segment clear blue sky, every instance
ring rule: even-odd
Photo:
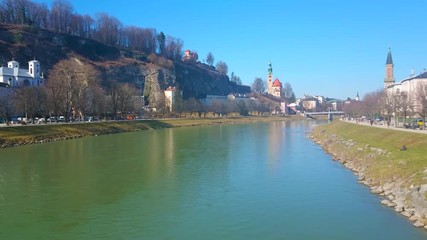
[[[383,87],[384,67],[389,46],[391,46],[395,68],[396,81],[408,76],[413,68],[417,74],[427,67],[427,30],[426,21],[427,0],[307,0],[295,1],[273,0],[148,0],[71,0],[76,12],[93,16],[99,12],[105,12],[118,18],[125,25],[155,28],[184,41],[184,49],[197,50],[200,59],[205,59],[208,52],[212,52],[216,61],[221,60],[228,64],[230,75],[232,71],[242,79],[244,84],[250,85],[256,77],[266,78],[268,63],[272,62],[274,76],[292,85],[297,97],[301,97],[305,94],[320,95],[344,99],[348,97],[354,98],[357,92],[362,96],[367,93]],[[46,2],[50,6],[52,0],[38,0],[38,2]]]

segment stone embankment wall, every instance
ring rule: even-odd
[[[389,157],[391,153],[385,150],[367,145],[361,146],[352,139],[345,139],[335,134],[329,134],[324,130],[319,133],[312,133],[310,137],[317,143],[322,146],[325,151],[332,155],[334,160],[338,161],[351,170],[358,176],[359,182],[364,184],[370,187],[372,193],[381,195],[383,199],[380,203],[392,208],[397,212],[406,217],[413,222],[413,226],[427,228],[427,184],[416,185],[411,184],[414,176],[404,179],[397,177],[391,179],[380,181],[370,176],[369,172],[376,159]],[[427,169],[422,170],[425,179],[427,175]]]

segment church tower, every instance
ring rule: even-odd
[[[395,83],[394,72],[394,66],[392,58],[391,49],[389,48],[385,67],[385,71],[384,88],[386,89]]]
[[[269,94],[273,94],[273,88],[272,90],[273,80],[273,71],[271,61],[269,64],[267,78],[267,93]]]

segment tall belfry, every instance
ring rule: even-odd
[[[394,66],[392,58],[391,50],[389,47],[389,49],[385,66],[385,74],[384,85],[384,89],[387,89],[389,86],[394,84],[395,83],[394,72]]]
[[[273,80],[273,71],[271,61],[269,64],[267,78],[267,92],[268,94],[272,94],[273,92],[272,88]]]

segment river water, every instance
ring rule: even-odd
[[[320,147],[309,140],[306,134],[315,122],[309,121],[279,122],[166,129],[100,136],[39,145],[27,146],[0,150],[0,239],[427,239],[427,232],[413,227],[408,220],[380,204],[380,197],[370,194],[368,188],[358,183],[354,175],[322,151]]]

